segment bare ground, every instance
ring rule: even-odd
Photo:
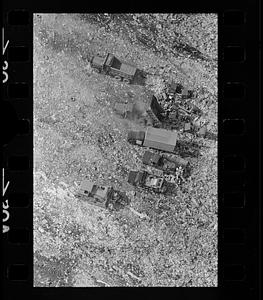
[[[149,96],[149,90],[156,88],[155,82],[162,82],[163,77],[170,78],[194,89],[199,93],[195,103],[204,111],[212,132],[217,133],[217,76],[214,43],[209,37],[217,38],[217,28],[215,16],[211,15],[192,16],[175,19],[178,32],[175,51],[170,54],[169,45],[142,43],[142,37],[136,37],[136,31],[121,16],[103,25],[101,20],[88,16],[57,14],[34,15],[34,254],[34,286],[217,286],[217,141],[200,139],[205,145],[200,158],[191,160],[194,170],[186,185],[173,196],[164,197],[138,191],[130,206],[142,215],[137,215],[127,209],[113,213],[89,205],[75,198],[74,193],[84,176],[102,185],[111,185],[126,192],[134,189],[125,181],[129,170],[139,168],[143,149],[126,143],[127,130],[139,126],[134,123],[122,120],[114,114],[113,106],[116,101],[142,101]],[[149,76],[146,86],[121,83],[109,77],[94,73],[87,62],[96,53],[104,54],[112,52],[118,57],[134,63],[139,68],[154,75]],[[202,21],[203,31],[192,30],[186,26],[190,21],[197,26]],[[163,20],[156,17],[161,27],[152,28],[156,35],[161,34]],[[187,51],[178,51],[180,45],[188,45]],[[166,205],[156,208],[158,202]],[[138,28],[140,20],[133,25]],[[206,36],[193,36],[198,33]],[[191,49],[199,50],[193,54]]]

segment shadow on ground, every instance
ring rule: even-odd
[[[145,71],[137,69],[136,75],[135,75],[134,79],[131,84],[134,85],[136,85],[145,86],[147,77],[147,73]]]

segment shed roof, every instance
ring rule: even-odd
[[[148,127],[146,130],[144,143],[143,145],[147,147],[153,148],[165,151],[173,152],[176,145],[177,137],[177,132],[152,127]]]
[[[91,192],[94,186],[94,183],[88,180],[83,180],[80,186],[80,189],[86,191]]]
[[[145,172],[137,171],[132,170],[132,171],[129,172],[128,178],[128,182],[131,184],[135,185],[140,184],[143,179]]]
[[[143,156],[143,160],[142,158],[143,163],[147,164],[151,162],[155,163],[159,163],[158,162],[161,157],[159,154],[150,152],[151,151],[146,151]]]
[[[146,110],[150,109],[154,109],[158,110],[159,113],[161,113],[165,112],[161,105],[160,104],[157,99],[153,94],[151,97],[146,97],[145,103],[146,109]]]
[[[138,140],[143,141],[145,137],[145,132],[143,131],[129,131],[128,134],[128,141],[131,140]]]

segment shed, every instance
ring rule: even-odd
[[[95,184],[88,180],[84,180],[81,182],[80,189],[84,194],[86,192],[84,191],[91,193],[93,189],[94,185]]]
[[[143,131],[129,131],[128,134],[128,141],[134,141],[138,140],[143,141],[145,137],[145,132]]]
[[[142,162],[145,164],[154,163],[152,164],[157,164],[159,161],[161,157],[159,154],[150,152],[151,151],[146,151],[143,156]]]
[[[173,152],[175,148],[178,136],[177,132],[152,127],[148,127],[146,130],[144,143],[143,146],[165,151],[169,152]]]
[[[128,177],[128,182],[133,185],[137,185],[141,183],[142,182],[145,175],[145,172],[135,171],[130,171]]]

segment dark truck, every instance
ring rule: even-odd
[[[130,200],[124,192],[122,192],[115,190],[111,187],[106,186],[102,186],[95,184],[88,180],[84,180],[81,184],[78,192],[76,195],[76,197],[80,198],[87,201],[89,204],[101,207],[106,209],[113,210],[118,210],[124,207],[129,204]]]
[[[163,177],[148,173],[147,171],[135,171],[133,170],[129,172],[128,179],[128,183],[129,183],[134,186],[140,187],[144,187],[154,191],[158,193],[165,193],[167,190],[167,183]]]
[[[167,156],[164,154],[155,153],[150,151],[145,151],[145,152],[142,159],[142,163],[149,166],[156,168],[163,171],[166,174],[176,174],[179,172],[178,171],[182,170],[182,174],[184,178],[187,178],[190,174],[191,170],[190,163],[186,160],[177,155]]]
[[[157,150],[166,152],[177,153],[183,157],[192,156],[198,156],[200,151],[196,148],[199,146],[195,143],[186,141],[178,141],[178,133],[175,131],[168,130],[161,128],[147,127],[146,130],[136,131],[129,131],[127,139],[129,143],[136,145],[140,145],[140,146],[152,148]]]
[[[105,57],[98,56],[94,56],[91,61],[91,67],[93,67],[95,71],[99,72],[97,73],[107,74],[114,77],[115,78],[120,81],[124,80],[123,81],[131,84],[134,79],[137,69],[137,68],[120,60],[117,58],[112,54],[108,53]]]

